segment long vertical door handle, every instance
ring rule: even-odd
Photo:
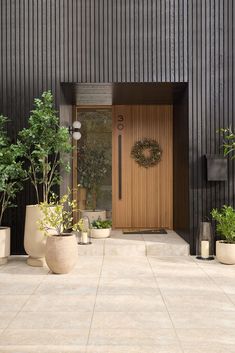
[[[122,198],[122,135],[118,135],[118,195],[120,201]]]

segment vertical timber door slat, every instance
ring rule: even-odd
[[[173,110],[171,105],[118,105],[120,106],[113,106],[113,186],[113,228],[155,228],[162,227],[171,229],[173,225],[173,117]],[[138,165],[130,156],[132,147],[135,142],[146,137],[154,139],[159,143],[162,149],[162,161],[155,166],[146,169]],[[118,142],[121,135],[121,148],[122,152],[121,161],[121,171],[122,195],[119,199],[119,185],[120,171],[118,167],[119,149]]]

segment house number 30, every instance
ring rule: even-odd
[[[124,119],[123,115],[118,115],[118,117],[117,121],[118,121],[117,125],[117,129],[119,130],[123,130],[124,126]]]

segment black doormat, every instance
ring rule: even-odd
[[[140,229],[136,230],[132,230],[134,229],[128,230],[123,230],[123,234],[167,234],[167,231],[165,229],[161,228],[160,229],[156,229],[138,230]]]

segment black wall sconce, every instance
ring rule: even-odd
[[[206,155],[207,167],[207,181],[227,181],[228,177],[228,162],[227,158],[222,155]]]

